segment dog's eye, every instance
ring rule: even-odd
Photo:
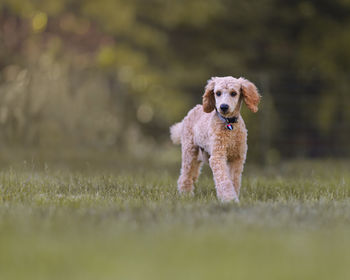
[[[222,95],[221,94],[221,91],[217,91],[216,94],[218,96]]]
[[[237,95],[237,93],[235,92],[231,92],[231,96],[233,97]]]

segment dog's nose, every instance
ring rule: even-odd
[[[221,111],[225,113],[229,108],[229,105],[225,104],[221,104],[220,107]]]

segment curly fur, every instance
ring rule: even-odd
[[[182,126],[182,122],[178,123],[177,123],[170,127],[170,134],[171,140],[172,140],[174,144],[180,144],[181,142]]]
[[[241,176],[246,158],[247,148],[247,130],[240,114],[242,100],[252,112],[257,112],[260,96],[254,84],[243,78],[237,79],[229,76],[227,77],[214,77],[208,80],[203,97],[203,104],[195,106],[180,123],[173,124],[170,129],[172,141],[176,144],[181,144],[182,152],[182,164],[180,176],[178,180],[178,189],[180,193],[193,193],[194,187],[194,183],[199,176],[202,163],[208,161],[213,173],[216,189],[218,199],[223,202],[234,201],[239,202],[239,193],[241,185]],[[234,129],[231,131],[226,128],[224,123],[218,116],[217,111],[226,118],[237,117],[239,122],[233,124]],[[226,112],[221,110],[223,104],[228,108]]]

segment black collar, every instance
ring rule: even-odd
[[[238,117],[227,118],[223,117],[216,109],[216,112],[218,116],[226,125],[225,125],[227,129],[232,130],[233,130],[233,125],[232,127],[231,123],[237,123],[238,121]]]
[[[233,123],[237,123],[238,121],[238,117],[234,117],[228,118],[223,117],[218,111],[216,111],[219,118],[224,122],[228,124]]]

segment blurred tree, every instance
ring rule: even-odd
[[[246,77],[257,84],[263,95],[262,112],[256,115],[243,112],[250,128],[249,141],[260,144],[251,146],[250,152],[266,160],[281,156],[349,155],[350,124],[350,102],[348,73],[350,65],[350,2],[345,0],[328,1],[304,0],[263,0],[259,1],[245,0],[178,0],[102,0],[98,1],[50,0],[23,1],[19,0],[3,0],[0,4],[0,100],[0,122],[3,129],[2,142],[35,145],[79,144],[101,146],[133,146],[142,141],[152,143],[166,139],[169,124],[181,118],[194,104],[199,103],[207,79],[213,76],[233,75]]]

